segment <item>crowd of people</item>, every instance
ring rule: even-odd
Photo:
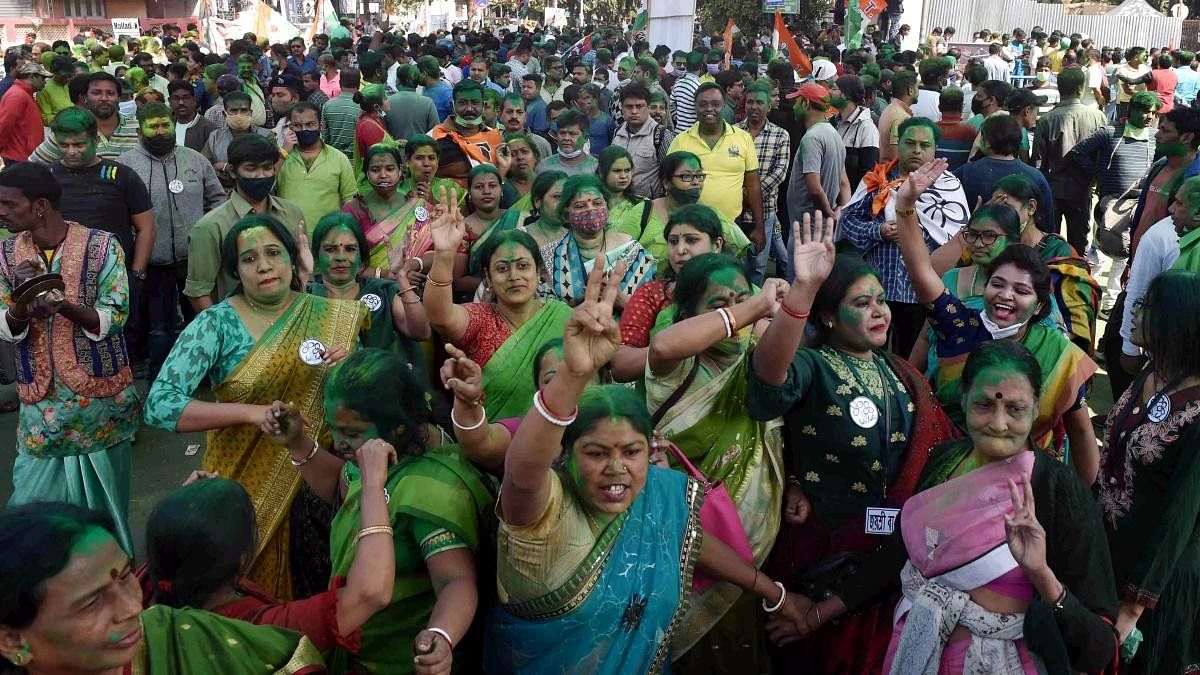
[[[424,36],[344,20],[326,35],[273,44],[252,34],[215,46],[173,25],[119,43],[102,34],[8,48],[0,88],[0,281],[0,339],[19,394],[12,496],[0,528],[0,671],[38,674],[98,672],[570,673],[1192,673],[1200,665],[1200,412],[1200,115],[1195,53],[1172,49],[1114,48],[1042,28],[974,34],[989,54],[971,57],[946,26],[903,51],[910,30],[890,9],[853,48],[834,24],[800,36],[806,54],[777,54],[770,33],[696,36],[692,50],[673,51],[633,29],[440,31]],[[153,507],[139,552],[129,522],[135,439],[143,424],[174,433],[206,432],[202,467]],[[1109,411],[1088,405],[1103,368],[1114,402]]]

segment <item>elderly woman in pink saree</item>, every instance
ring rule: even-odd
[[[904,505],[894,523],[895,532],[887,544],[844,581],[831,607],[823,603],[820,618],[827,622],[882,597],[899,580],[903,595],[894,612],[894,628],[883,671],[892,675],[1001,673],[1018,674],[1101,672],[1115,665],[1117,641],[1113,625],[1117,604],[1107,543],[1097,507],[1079,478],[1066,465],[1033,450],[1028,440],[1037,408],[1039,365],[1022,345],[1000,339],[980,346],[970,355],[963,373],[963,400],[968,437],[933,448],[915,493]],[[771,635],[785,642],[805,635],[789,635],[784,625],[774,622]]]

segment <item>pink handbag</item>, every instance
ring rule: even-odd
[[[714,536],[732,549],[743,560],[752,565],[754,564],[749,540],[738,515],[736,507],[722,482],[710,482],[691,462],[683,452],[673,443],[668,442],[667,447],[677,462],[681,464],[689,475],[701,483],[705,490],[705,498],[700,511],[700,520],[706,536]],[[694,573],[692,586],[693,592],[702,592],[718,581],[700,571]]]

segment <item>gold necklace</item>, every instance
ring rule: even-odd
[[[282,303],[280,308],[274,311],[261,307],[252,301],[249,296],[243,293],[242,298],[252,310],[262,315],[273,318],[277,318],[288,305],[288,303]]]

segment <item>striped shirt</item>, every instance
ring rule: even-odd
[[[1152,164],[1156,145],[1154,134],[1148,133],[1145,141],[1122,135],[1122,129],[1114,126],[1104,126],[1075,145],[1069,155],[1087,174],[1096,176],[1098,196],[1116,196],[1122,194],[1147,174]]]
[[[361,106],[353,101],[353,92],[342,92],[335,98],[327,102],[321,109],[321,116],[324,123],[323,141],[341,151],[348,157],[352,156],[355,139],[357,122],[362,110]]]
[[[962,122],[961,115],[944,113],[943,119],[935,124],[940,130],[940,136],[936,146],[935,157],[947,159],[951,171],[965,164],[969,158],[971,150],[975,142],[978,132],[973,126]]]
[[[101,159],[115,160],[119,156],[140,145],[137,122],[135,118],[122,116],[117,112],[120,117],[119,123],[110,136],[99,135],[96,156]],[[28,160],[46,165],[54,165],[62,159],[62,151],[52,134],[48,134],[46,140],[43,141],[29,158]],[[89,227],[96,227],[96,224],[88,224]]]
[[[696,123],[697,117],[695,111],[695,100],[696,92],[700,85],[698,77],[693,73],[689,72],[674,84],[671,90],[670,100],[675,112],[673,129],[678,134],[688,130]]]

